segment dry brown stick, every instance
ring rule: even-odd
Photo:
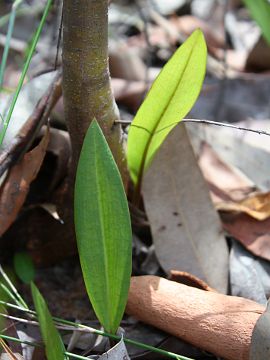
[[[26,152],[42,125],[44,125],[48,118],[52,109],[62,95],[62,79],[60,71],[56,76],[55,80],[46,92],[39,102],[37,106],[32,114],[23,126],[19,133],[13,140],[9,146],[3,150],[0,154],[0,178],[8,168],[16,162]]]
[[[201,290],[161,278],[154,276],[141,276],[132,278],[126,312],[131,315],[144,322],[152,325],[184,340],[200,348],[208,351],[216,355],[229,360],[248,360],[253,329],[258,319],[265,309],[262,305],[250,300],[239,297],[229,296],[209,291]]]

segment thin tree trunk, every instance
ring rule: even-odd
[[[93,118],[96,118],[103,130],[114,156],[123,178],[126,171],[126,163],[121,141],[121,130],[119,126],[114,123],[118,116],[118,111],[114,99],[111,88],[108,66],[108,0],[64,0],[63,13],[63,86],[65,115],[71,139],[73,151],[73,169],[72,173],[75,173],[77,163],[84,137],[89,125]]]

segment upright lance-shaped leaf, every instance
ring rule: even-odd
[[[46,303],[43,297],[35,285],[31,282],[31,287],[32,295],[34,303],[38,318],[39,323],[42,336],[45,346],[46,356],[48,360],[63,360],[67,358],[64,354],[65,349],[63,343],[59,334],[54,324],[50,313]]]
[[[169,61],[164,67],[153,84],[145,100],[138,111],[131,125],[128,136],[127,158],[128,164],[132,179],[137,186],[141,181],[144,170],[146,170],[155,154],[165,139],[168,134],[173,128],[190,110],[194,104],[200,92],[204,78],[206,67],[207,49],[202,31],[199,29],[194,32],[175,53]]]
[[[242,0],[250,11],[251,15],[256,21],[260,27],[263,34],[265,38],[269,45],[270,47],[270,4],[268,0]]]
[[[127,201],[119,172],[104,136],[97,122],[93,120],[85,137],[78,164],[75,188],[75,227],[79,254],[84,280],[89,297],[95,312],[100,322],[108,332],[115,333],[119,325],[125,309],[130,281],[131,269],[131,227]]]

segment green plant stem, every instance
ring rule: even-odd
[[[85,325],[76,323],[56,317],[52,317],[54,321],[60,324],[67,325],[71,326],[74,330],[74,327],[78,329],[82,330],[98,335],[104,336],[116,341],[120,341],[121,337],[116,335],[110,334]],[[161,349],[130,339],[124,337],[123,339],[126,344],[130,344],[143,349],[164,355],[166,357],[175,359],[186,360],[192,360],[192,359]],[[0,300],[0,304],[10,308],[12,308],[28,313],[32,315],[36,315],[36,312],[31,310],[20,307]]]
[[[8,29],[7,33],[5,46],[4,48],[0,69],[0,92],[2,89],[4,77],[4,74],[10,46],[10,43],[12,36],[17,10],[19,6],[22,2],[24,0],[15,0],[12,6],[12,10],[10,15]]]
[[[25,63],[21,76],[10,106],[8,113],[3,123],[3,128],[1,129],[0,136],[0,147],[1,147],[12,115],[14,109],[20,92],[24,82],[25,77],[35,50],[39,39],[48,14],[53,0],[48,0],[45,8],[43,14],[42,18],[36,31],[34,37],[30,50]]]

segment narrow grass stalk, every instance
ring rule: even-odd
[[[193,360],[193,359],[175,354],[161,349],[154,348],[150,346],[143,344],[145,349],[150,350],[163,355],[167,357],[179,360]],[[28,341],[23,341],[17,338],[11,337],[6,335],[0,334],[0,338],[6,340],[15,342],[28,345],[35,347],[40,347],[41,345],[40,344]],[[65,355],[78,359],[90,359],[88,358],[83,356],[68,352],[64,352]],[[117,338],[114,340],[121,340],[121,337],[115,336],[113,337]],[[127,344],[127,339],[123,339]],[[134,341],[133,345],[138,342]]]
[[[4,74],[10,46],[10,43],[12,36],[17,10],[19,6],[23,1],[24,0],[15,0],[12,6],[12,10],[10,14],[9,21],[8,29],[6,39],[6,41],[3,53],[0,69],[0,90],[2,90],[3,82],[4,78]]]
[[[21,306],[23,307],[21,308],[29,309],[28,306],[17,290],[15,286],[13,284],[4,270],[0,264],[0,273],[7,284],[11,292],[14,296],[16,300],[15,302]],[[13,296],[12,299],[14,300]]]
[[[42,30],[44,25],[51,6],[53,0],[47,0],[47,3],[45,8],[43,14],[42,18],[36,31],[25,63],[19,82],[11,103],[11,105],[3,123],[3,126],[0,133],[0,147],[1,147],[12,115],[14,109],[25,78],[27,72],[32,58],[38,42]]]
[[[6,307],[12,308],[17,310],[22,311],[26,313],[31,315],[35,315],[36,313],[36,312],[27,308],[27,309],[23,307],[22,307],[19,305],[15,305],[11,303],[6,302],[2,300],[0,300],[0,305],[2,305]]]
[[[41,345],[40,344],[28,341],[23,341],[17,338],[11,337],[6,335],[0,334],[0,339],[1,339],[18,343],[23,344],[25,344],[29,346],[37,347],[41,347]],[[76,359],[89,360],[89,358],[69,352],[64,352],[65,355],[72,358]]]
[[[70,330],[75,328],[82,331],[86,331],[94,334],[103,336],[109,338],[113,340],[120,341],[122,337],[110,334],[85,325],[66,320],[57,317],[53,317],[53,319],[56,323],[71,326]],[[181,360],[192,360],[191,358],[185,357],[172,352],[169,352],[165,350],[156,348],[152,346],[130,339],[124,337],[123,340],[126,344],[128,344],[150,351],[157,353],[169,358]],[[15,308],[13,309],[19,310],[32,315],[36,315],[36,312],[31,310],[8,303],[4,301],[0,301],[0,304],[10,308]]]
[[[0,287],[3,291],[3,293],[5,293],[9,299],[13,300],[17,305],[21,305],[21,304],[18,300],[6,285],[1,282],[0,283]]]

